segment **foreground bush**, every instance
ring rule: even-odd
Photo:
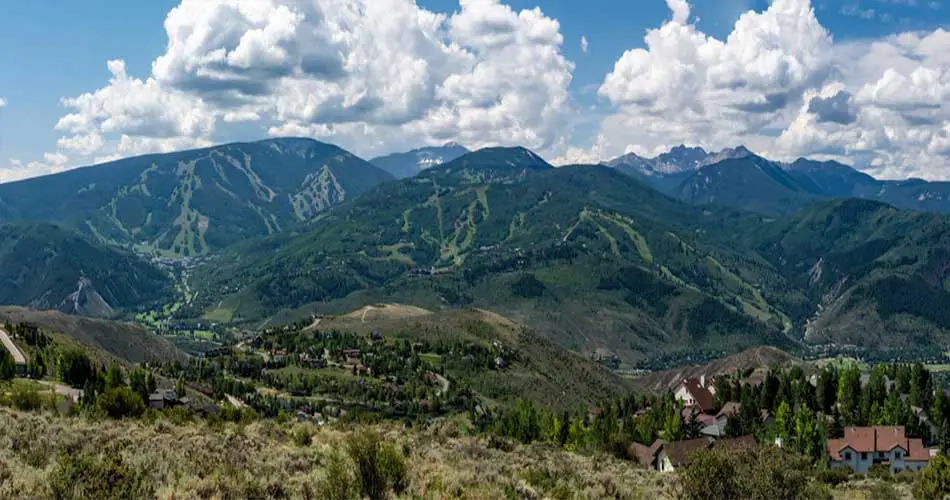
[[[372,432],[353,433],[347,440],[346,451],[356,467],[356,474],[361,494],[373,500],[386,499],[390,491],[401,494],[408,488],[408,469],[404,459],[398,452],[392,444],[383,442],[379,434]]]
[[[120,387],[107,390],[98,397],[97,406],[109,416],[113,418],[136,417],[142,415],[145,410],[145,405],[141,397],[129,387]]]
[[[913,494],[915,498],[922,499],[941,499],[950,494],[950,458],[943,455],[937,455],[920,474],[913,488]]]
[[[718,500],[741,499],[757,500],[808,499],[830,498],[830,494],[824,486],[813,480],[809,473],[813,467],[806,458],[769,446],[738,450],[720,449],[703,450],[694,454],[689,464],[681,469],[679,475],[681,496],[688,499]]]
[[[154,491],[144,471],[135,469],[124,462],[113,453],[103,457],[88,455],[76,455],[64,452],[61,457],[49,480],[53,498],[58,499],[69,499],[84,498],[104,500],[154,497]]]

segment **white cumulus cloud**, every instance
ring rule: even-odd
[[[516,10],[498,0],[459,0],[459,9],[451,15],[428,11],[410,0],[184,0],[165,17],[167,48],[151,65],[151,74],[141,79],[128,74],[123,60],[108,61],[111,79],[101,88],[62,101],[69,111],[55,126],[62,134],[57,147],[89,161],[210,144],[227,123],[257,123],[263,133],[304,135],[335,142],[365,157],[423,143],[455,141],[475,147],[492,144],[522,144],[542,151],[564,141],[573,107],[569,92],[574,65],[561,54],[563,42],[559,23],[538,9]]]

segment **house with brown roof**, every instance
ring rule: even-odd
[[[829,439],[827,444],[830,464],[833,468],[848,467],[858,473],[867,473],[873,464],[880,464],[886,466],[893,473],[904,470],[919,471],[925,467],[933,455],[930,449],[925,447],[920,438],[906,438],[904,426],[875,426],[873,427],[846,427],[843,439]]]
[[[712,384],[708,384],[705,375],[698,378],[687,378],[682,380],[674,392],[674,395],[677,400],[682,402],[685,407],[691,407],[696,406],[704,413],[711,412],[714,408],[714,403],[715,388]]]
[[[739,451],[756,446],[756,442],[752,436],[742,436],[734,438],[716,440],[708,437],[704,437],[680,441],[669,442],[658,439],[649,447],[636,443],[631,447],[631,451],[641,465],[662,472],[670,472],[688,463],[698,451],[716,448],[723,448],[733,451]]]

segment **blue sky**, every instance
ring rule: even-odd
[[[223,76],[207,79],[201,58],[215,53],[214,43],[269,24],[277,30],[283,18],[261,17],[233,23],[220,12],[200,11],[201,4],[230,3],[226,0],[146,1],[89,0],[82,2],[36,0],[7,3],[0,25],[0,100],[0,181],[48,173],[121,156],[291,133],[336,142],[365,157],[451,139],[473,146],[516,141],[536,149],[550,159],[591,161],[633,151],[649,156],[680,141],[718,149],[742,141],[776,157],[817,156],[846,160],[878,176],[950,177],[950,114],[916,98],[917,115],[886,92],[902,76],[939,101],[950,77],[913,79],[918,68],[950,74],[950,60],[933,50],[950,22],[950,6],[930,0],[785,0],[776,8],[767,0],[471,0],[386,0],[414,21],[443,13],[438,29],[424,23],[401,32],[374,32],[370,0],[355,0],[356,12],[325,5],[324,0],[266,0],[244,2],[300,14],[317,5],[330,34],[366,21],[349,34],[377,45],[351,40],[339,45],[320,34],[314,39],[298,39],[303,29],[274,43],[282,48],[289,39],[322,58],[353,57],[354,63],[341,70],[291,78],[285,72],[251,95],[236,89],[238,79],[272,78],[272,66],[257,74],[252,66],[268,62],[256,53]],[[727,54],[749,54],[738,42],[695,72],[707,81],[699,84],[669,68],[693,68],[689,59],[708,52],[692,42],[698,36],[726,41],[742,14],[752,10],[762,15],[746,22],[747,43],[776,42],[771,50],[789,64],[776,64],[768,53],[755,54],[734,72],[757,71],[735,77],[736,95],[724,96],[715,82],[729,67]],[[198,47],[170,49],[165,17],[182,2],[177,27],[210,29],[213,34]],[[831,123],[806,110],[810,100],[840,93],[854,110],[852,123]],[[399,68],[359,67],[361,55],[382,51],[425,65],[395,89],[385,86],[402,77]],[[439,37],[437,50],[423,42],[410,53],[398,46],[400,36]],[[663,94],[664,84],[650,88],[653,75],[667,75],[672,90],[697,93],[697,100]],[[680,30],[670,27],[672,4],[680,1],[689,10]],[[895,119],[927,127],[903,138],[893,136]],[[774,98],[782,105],[736,117],[735,112]],[[498,44],[489,37],[500,19],[514,35]],[[468,50],[434,61],[431,50],[449,51],[453,43]],[[525,42],[527,35],[555,21],[557,31]],[[626,59],[631,71],[613,71],[629,49],[646,49]],[[643,38],[652,29],[666,49],[650,48]],[[106,67],[109,60],[124,61],[120,79]],[[163,54],[169,62],[165,70],[153,73],[153,62]],[[80,105],[62,103],[85,93],[93,96]],[[83,148],[59,139],[85,138]],[[110,78],[127,81],[129,87],[110,83]],[[581,36],[588,40],[588,52],[581,50]],[[538,6],[543,14],[524,15]],[[55,127],[68,114],[72,122]],[[809,24],[809,7],[818,23]],[[811,56],[821,48],[823,61]]]

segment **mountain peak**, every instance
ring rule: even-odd
[[[512,172],[520,175],[529,170],[536,171],[554,168],[537,154],[523,147],[517,146],[515,147],[490,147],[477,150],[461,156],[452,161],[429,170],[445,174],[463,171],[474,171],[491,173],[490,178],[501,179],[510,179]]]

